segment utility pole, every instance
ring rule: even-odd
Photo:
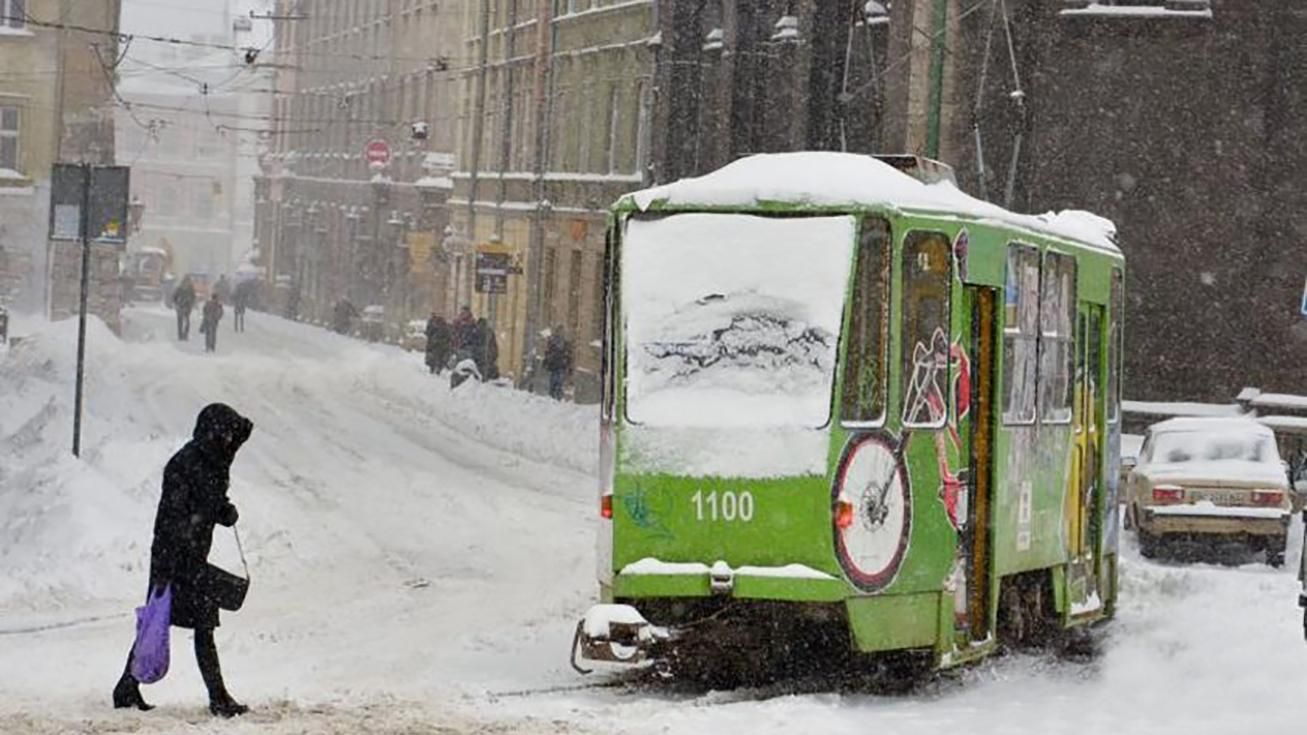
[[[941,123],[943,100],[943,87],[949,0],[933,0],[930,53],[929,88],[926,140],[926,157],[939,159],[941,143]]]
[[[89,163],[84,163],[77,167],[82,177],[81,186],[81,202],[78,225],[81,255],[78,338],[75,387],[74,432],[72,450],[74,456],[80,458],[81,431],[84,391],[84,373],[86,330],[89,293],[90,243],[89,234],[89,217],[91,178],[92,169]]]
[[[473,121],[472,159],[470,163],[470,188],[468,196],[468,236],[471,241],[476,242],[476,205],[478,194],[481,155],[483,146],[484,120],[486,109],[490,23],[490,2],[483,0],[480,4],[480,46],[478,54],[478,73],[476,87],[475,111]]]
[[[548,168],[550,144],[549,125],[552,116],[553,94],[552,53],[555,29],[552,20],[552,2],[537,2],[538,11],[536,27],[536,54],[533,85],[535,127],[534,132],[533,191],[534,207],[528,253],[527,302],[523,351],[524,364],[522,374],[525,375],[535,352],[539,320],[543,312],[543,275],[544,231],[545,221],[549,214],[546,198],[547,193],[545,176]]]
[[[514,119],[513,115],[515,88],[512,64],[515,56],[516,40],[516,28],[518,21],[518,0],[509,0],[508,26],[501,70],[501,145],[495,217],[495,233],[501,244],[504,239],[504,219],[503,205],[507,197],[507,183],[505,175],[510,167],[513,142],[512,134]],[[496,324],[498,307],[498,294],[492,291],[488,294],[489,310],[489,320],[492,326]]]

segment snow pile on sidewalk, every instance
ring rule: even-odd
[[[255,436],[233,469],[232,496],[246,512],[247,542],[266,579],[291,579],[331,560],[353,556],[362,564],[388,564],[396,550],[454,555],[484,533],[462,516],[431,517],[426,533],[416,534],[391,517],[408,515],[409,524],[467,496],[485,504],[508,501],[469,495],[477,488],[440,470],[444,453],[472,467],[487,463],[509,472],[595,476],[596,408],[559,403],[498,386],[466,385],[451,392],[447,379],[427,374],[419,356],[261,315],[247,335],[220,334],[218,355],[203,355],[197,341],[174,342],[170,315],[160,310],[128,310],[124,342],[94,319],[88,324],[88,361],[82,459],[71,456],[77,322],[28,322],[23,341],[0,354],[0,561],[0,613],[74,608],[83,601],[133,599],[144,586],[153,514],[166,461],[189,437],[195,414],[207,402],[226,401],[255,419]],[[383,532],[361,534],[355,505],[370,498]],[[573,481],[578,499],[594,492],[592,480]],[[230,554],[230,539],[216,537],[215,555]]]
[[[38,603],[33,593],[44,592],[64,604],[120,592],[149,550],[143,552],[139,544],[146,543],[153,504],[151,475],[167,457],[168,444],[127,422],[108,440],[83,452],[84,462],[71,456],[73,383],[76,360],[76,322],[67,321],[42,327],[6,352],[0,362],[0,456],[0,539],[0,611],[24,601]],[[124,347],[102,323],[96,319],[88,321],[88,339],[97,344],[99,360],[110,367],[88,375],[86,391],[114,398],[112,384],[122,378]],[[108,403],[99,401],[96,409],[105,411]]]

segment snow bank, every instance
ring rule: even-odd
[[[232,498],[248,512],[242,522],[258,573],[286,579],[338,556],[375,554],[375,546],[349,528],[355,519],[338,514],[364,492],[379,500],[423,485],[447,492],[451,479],[436,471],[421,472],[443,453],[469,464],[488,463],[507,477],[534,464],[534,474],[577,473],[576,493],[583,498],[594,491],[597,432],[596,408],[561,403],[494,386],[469,383],[451,392],[446,378],[427,375],[419,354],[363,343],[258,314],[250,315],[252,332],[239,336],[223,331],[217,355],[204,357],[196,340],[179,344],[171,339],[171,315],[164,311],[130,310],[123,343],[96,319],[88,324],[88,368],[82,459],[70,454],[76,321],[27,323],[23,341],[0,354],[0,556],[0,611],[46,609],[143,595],[151,529],[164,463],[188,438],[198,409],[218,399],[232,404],[255,419],[255,435],[233,469]],[[379,524],[398,525],[388,514],[399,512],[421,518],[447,501],[440,500],[416,513],[404,510],[398,497],[395,507],[377,506]],[[232,543],[221,531],[214,538],[218,564],[234,563]],[[443,544],[467,544],[477,534],[474,525],[445,534]],[[392,539],[397,546],[440,548],[421,536],[405,534]]]
[[[73,377],[76,362],[76,321],[69,320],[37,329],[8,351],[0,362],[0,456],[0,537],[0,608],[31,608],[52,597],[66,604],[120,593],[144,585],[140,562],[148,553],[148,530],[153,507],[150,476],[166,460],[168,449],[129,423],[101,442],[86,442],[82,462],[71,455]],[[88,319],[87,342],[95,345],[97,359],[116,363],[123,356],[123,345],[99,319]],[[86,384],[87,397],[113,392],[111,384],[123,376],[116,370],[89,372]],[[90,437],[92,414],[108,408],[103,401],[88,405],[88,425],[83,438]]]

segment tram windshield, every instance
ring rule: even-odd
[[[626,327],[626,415],[633,423],[667,427],[821,427],[828,423],[838,341],[856,229],[852,217],[771,218],[746,215],[694,213],[628,221],[623,247],[621,295]]]

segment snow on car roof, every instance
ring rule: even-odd
[[[1174,432],[1235,433],[1242,432],[1253,433],[1268,436],[1273,436],[1271,429],[1257,421],[1247,418],[1180,417],[1169,419],[1149,426],[1151,433]]]
[[[1234,417],[1238,416],[1243,412],[1237,404],[1219,404],[1188,402],[1135,401],[1127,400],[1122,402],[1122,409],[1127,414],[1138,414],[1154,416],[1181,417]]]
[[[619,203],[631,203],[644,212],[656,203],[673,206],[700,205],[710,207],[752,207],[763,202],[788,202],[823,207],[881,205],[919,211],[953,213],[1058,237],[1114,253],[1120,252],[1115,242],[1116,228],[1111,221],[1089,212],[1074,210],[1038,215],[1017,214],[989,202],[972,197],[946,181],[927,184],[872,156],[837,152],[802,152],[755,155],[743,158],[705,175],[627,194]]]
[[[1284,394],[1262,393],[1251,399],[1251,405],[1260,408],[1277,408],[1303,410],[1307,408],[1307,396]]]
[[[1261,416],[1256,419],[1258,423],[1260,423],[1274,430],[1286,430],[1301,433],[1307,432],[1307,417],[1303,416],[1292,416],[1273,415],[1269,416]]]

